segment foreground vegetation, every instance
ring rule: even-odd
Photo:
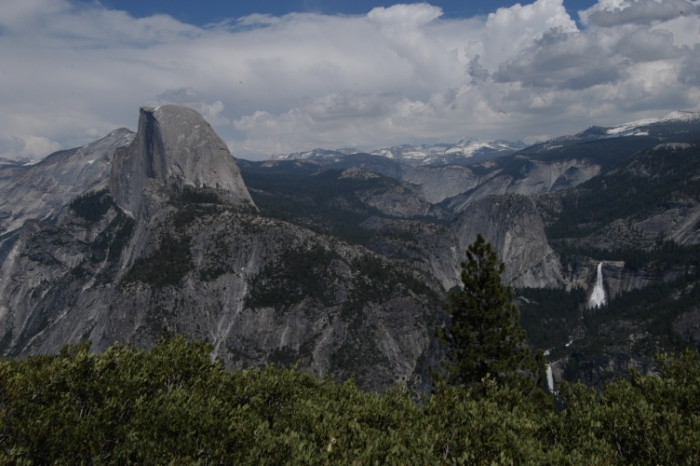
[[[418,402],[400,388],[381,394],[363,392],[350,382],[339,384],[291,369],[225,370],[219,362],[211,362],[209,344],[177,337],[163,339],[149,352],[117,345],[102,354],[89,353],[89,345],[67,346],[59,355],[0,362],[0,464],[447,464],[697,464],[700,459],[700,362],[695,352],[660,358],[662,377],[643,377],[633,373],[630,380],[619,380],[601,393],[580,385],[559,388],[567,409],[558,414],[525,400],[520,391],[485,379],[485,396],[474,397],[463,388],[440,385],[431,396]]]

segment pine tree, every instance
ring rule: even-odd
[[[493,248],[480,233],[466,251],[467,261],[461,263],[463,290],[450,292],[448,309],[451,319],[446,329],[438,331],[441,342],[445,345],[448,361],[442,365],[447,371],[446,380],[449,385],[461,385],[472,388],[472,393],[479,393],[484,387],[483,382],[488,378],[521,390],[528,398],[537,392],[539,399],[543,394],[538,388],[545,379],[544,356],[540,350],[534,357],[526,344],[526,333],[519,323],[519,309],[513,304],[514,296],[512,286],[502,284],[502,276],[506,266],[500,262]]]

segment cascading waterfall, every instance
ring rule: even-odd
[[[555,394],[554,385],[553,373],[552,369],[551,364],[547,364],[546,374],[548,387],[551,392]]]
[[[597,272],[596,283],[593,292],[590,297],[588,303],[588,308],[596,308],[606,304],[607,303],[603,283],[603,279],[602,268],[603,262],[600,262],[597,267]]]

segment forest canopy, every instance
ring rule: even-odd
[[[472,397],[468,389],[438,384],[433,394],[417,401],[412,394],[398,386],[382,394],[362,392],[350,381],[341,384],[288,368],[226,370],[219,361],[211,361],[212,345],[179,337],[163,338],[153,349],[146,351],[115,344],[102,354],[90,353],[88,344],[64,347],[59,355],[0,361],[0,464],[513,464],[697,464],[700,459],[700,363],[695,352],[659,357],[661,377],[642,376],[633,372],[630,378],[618,380],[601,392],[579,385],[558,387],[566,408],[558,414],[525,400],[520,391],[491,382],[485,396]]]

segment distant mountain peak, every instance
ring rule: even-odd
[[[662,123],[679,122],[690,122],[696,120],[700,120],[700,112],[674,111],[660,118],[648,118],[625,123],[621,125],[607,129],[607,135],[616,135],[628,133],[650,125]]]

